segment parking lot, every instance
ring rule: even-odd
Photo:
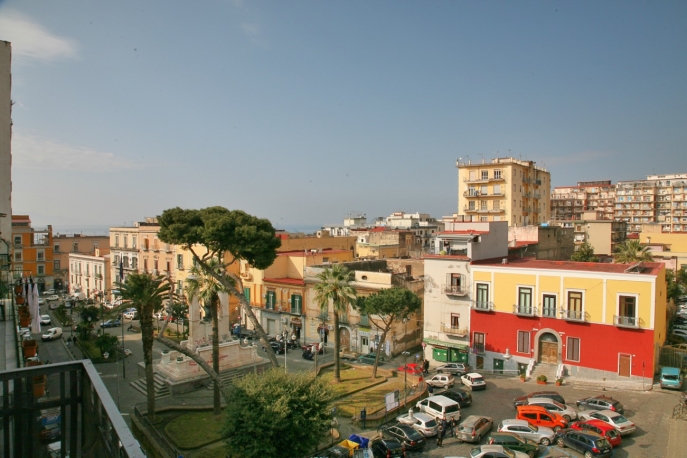
[[[555,387],[552,383],[544,386],[531,382],[524,383],[517,379],[493,377],[487,377],[487,390],[472,392],[473,404],[462,411],[462,418],[472,415],[484,415],[493,418],[495,432],[500,420],[515,418],[515,410],[513,406],[513,398],[535,391],[550,390],[559,392],[566,399],[566,404],[574,406],[577,399],[603,394],[619,400],[625,406],[625,416],[637,425],[637,429],[633,434],[623,437],[621,446],[614,450],[613,458],[637,457],[642,458],[665,457],[671,424],[670,416],[673,408],[679,401],[681,392],[663,391],[659,388],[649,391],[623,391],[595,389],[577,389],[570,386]],[[455,457],[469,457],[470,451],[479,444],[464,443],[447,435],[444,440],[443,447],[437,447],[435,438],[430,438],[423,452],[409,453],[408,456]],[[561,449],[555,446],[547,447],[540,446],[538,457],[575,457],[582,456],[568,449]],[[373,437],[376,431],[366,431],[361,434],[367,437]],[[487,444],[487,438],[483,438],[481,444]]]

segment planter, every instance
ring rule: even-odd
[[[30,367],[43,365],[43,362],[41,361],[28,361],[27,363],[27,367]]]
[[[15,299],[17,304],[19,305],[23,305],[25,302],[25,300],[23,296],[17,296]]]
[[[26,358],[36,356],[37,348],[37,342],[34,340],[26,340],[22,342],[23,351]]]
[[[44,375],[42,376],[38,376],[33,378],[33,394],[35,398],[39,398],[45,396],[46,380],[46,376]]]
[[[21,294],[23,291],[23,286],[21,285],[15,285],[15,289],[14,290],[17,295]]]
[[[562,386],[562,382],[556,381],[555,384],[555,386]]]
[[[30,316],[26,317],[27,316],[24,316],[20,317],[20,326],[23,327],[29,327],[31,322],[31,318]]]
[[[520,379],[522,382],[526,382],[526,377],[520,377]]]
[[[20,314],[28,314],[30,313],[28,305],[20,305],[18,308],[19,315]]]
[[[541,385],[545,385],[548,383],[545,381],[537,381],[537,384]]]

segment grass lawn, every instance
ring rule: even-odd
[[[385,381],[385,378],[378,375],[374,383],[371,378],[372,372],[372,367],[355,367],[342,365],[340,373],[341,379],[341,383],[336,384],[332,382],[334,374],[334,368],[329,368],[322,373],[321,377],[328,382],[334,393],[335,400],[341,398],[371,385]]]
[[[368,415],[385,408],[385,395],[398,389],[402,398],[404,391],[404,379],[398,377],[388,378],[387,382],[353,394],[335,403],[337,410],[337,415],[344,417],[352,417],[359,414],[362,409],[366,408]]]
[[[219,419],[215,417],[212,411],[205,411],[203,412],[193,412],[182,415],[169,422],[165,428],[165,433],[170,440],[178,447],[182,449],[193,449],[207,445],[221,439],[220,432],[224,424],[224,414]]]
[[[194,458],[226,458],[228,454],[229,450],[225,444],[221,446],[216,447],[209,449],[207,449],[199,453],[194,455]]]

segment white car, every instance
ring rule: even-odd
[[[622,436],[630,434],[636,430],[636,425],[621,414],[617,412],[609,410],[599,410],[590,412],[580,413],[579,416],[580,420],[598,419],[607,423],[614,427],[620,434]]]
[[[417,413],[413,413],[411,417],[409,414],[399,416],[396,418],[399,423],[410,426],[421,433],[425,436],[433,436],[437,434],[439,426],[435,418],[425,413],[419,412]]]
[[[526,420],[512,419],[506,419],[499,424],[497,430],[500,432],[508,432],[517,434],[524,438],[532,440],[544,446],[548,446],[553,443],[555,434],[553,430],[547,427],[542,427],[529,424]]]
[[[486,382],[480,374],[476,373],[468,373],[468,374],[461,376],[461,383],[469,388],[474,391],[475,390],[486,389]]]
[[[449,374],[438,374],[425,381],[427,384],[439,388],[446,388],[453,387],[454,383],[454,377]]]
[[[57,301],[59,300],[59,296],[55,294],[49,296],[45,299],[48,301]]]
[[[500,445],[482,445],[475,448],[469,453],[472,458],[483,458],[501,457],[524,458],[528,458],[528,455],[522,452],[516,451],[511,450]]]
[[[49,289],[45,291],[42,293],[45,295],[51,295],[55,294],[55,290],[53,289]]]
[[[62,329],[60,328],[50,328],[46,333],[41,336],[42,341],[48,341],[57,339],[61,337],[62,335]]]
[[[38,304],[41,305],[42,305],[46,302],[45,301],[43,298],[39,298],[38,300]]]
[[[138,312],[135,310],[131,310],[123,313],[123,317],[130,320],[137,319],[138,317]]]
[[[43,325],[49,325],[51,324],[51,320],[50,316],[46,314],[47,315],[41,315],[40,318],[40,324]]]

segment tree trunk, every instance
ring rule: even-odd
[[[376,378],[378,366],[379,357],[382,346],[386,340],[386,337],[389,330],[388,326],[387,328],[384,329],[382,336],[379,343],[377,345],[375,362],[373,366],[372,379]]]
[[[212,344],[213,366],[214,372],[219,375],[220,371],[219,366],[219,346],[218,325],[219,299],[216,295],[213,299],[213,308],[212,331]],[[221,413],[220,394],[221,386],[215,382],[214,385],[214,415],[218,417]]]
[[[336,306],[333,310],[334,320],[334,347],[335,359],[334,382],[339,383],[341,382],[340,371],[340,339],[339,320],[339,316]]]
[[[147,405],[148,415],[152,422],[155,422],[155,390],[152,352],[153,348],[153,334],[152,311],[144,313],[142,309],[139,314],[142,334],[142,342],[144,358],[146,379]]]

